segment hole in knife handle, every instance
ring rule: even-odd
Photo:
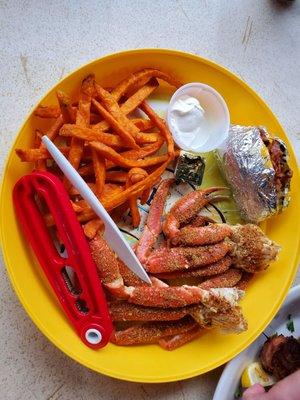
[[[82,289],[80,285],[78,277],[75,271],[72,267],[68,266],[64,266],[61,271],[62,276],[66,286],[68,288],[69,292],[76,296],[80,295],[82,293]]]
[[[77,308],[81,313],[86,314],[89,312],[89,308],[88,308],[85,300],[83,299],[78,298],[75,302],[75,304]]]
[[[56,225],[51,226],[47,226],[47,222],[46,215],[48,219],[51,218],[54,220],[53,216],[47,204],[47,203],[41,194],[37,193],[34,194],[34,199],[38,209],[43,217],[48,231],[51,239],[59,255],[63,258],[67,258],[68,256],[64,243],[62,241],[59,237],[57,230]]]

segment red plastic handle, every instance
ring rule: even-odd
[[[15,185],[13,193],[13,200],[16,213],[24,233],[60,302],[67,316],[83,342],[88,346],[95,349],[105,346],[109,340],[112,330],[112,325],[106,301],[98,275],[96,266],[92,259],[86,238],[73,210],[67,193],[61,181],[55,176],[47,172],[34,172],[21,178]],[[56,226],[59,239],[64,245],[67,254],[64,258],[54,245],[54,241],[41,210],[41,202],[48,208]],[[75,275],[75,284],[70,277],[70,267]]]

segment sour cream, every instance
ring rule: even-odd
[[[229,113],[226,104],[221,96],[214,89],[207,85],[199,83],[191,83],[181,87],[175,92],[170,101],[167,112],[167,120],[168,126],[176,143],[181,149],[198,153],[210,151],[218,147],[224,141],[227,136],[229,127]]]
[[[184,147],[193,148],[197,148],[205,143],[208,139],[208,135],[205,131],[205,111],[198,100],[194,97],[183,95],[175,101],[170,110],[170,121],[172,128],[173,135],[182,143]]]

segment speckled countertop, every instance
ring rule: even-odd
[[[32,106],[58,80],[84,63],[112,52],[127,49],[149,47],[172,48],[190,52],[209,58],[224,65],[240,76],[264,98],[278,117],[296,150],[298,161],[300,160],[300,84],[299,80],[300,60],[300,1],[296,0],[290,7],[284,7],[271,0],[128,0],[68,1],[0,0],[0,61],[1,127],[0,162],[2,171],[7,154],[23,120]],[[222,368],[196,378],[176,383],[153,385],[128,383],[112,379],[90,371],[68,358],[50,343],[37,329],[25,313],[11,287],[1,258],[0,279],[0,400],[30,400],[119,399],[141,399],[204,400],[211,399]]]

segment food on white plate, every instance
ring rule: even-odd
[[[287,337],[283,335],[274,335],[267,340],[263,346],[260,355],[260,360],[264,369],[268,372],[272,374],[278,380],[282,379],[287,376],[294,372],[298,369],[300,369],[300,345],[299,341],[292,336]]]
[[[290,186],[292,175],[292,171],[288,164],[288,151],[286,145],[281,139],[271,136],[264,127],[232,125],[229,131],[228,137],[224,143],[217,151],[217,157],[220,163],[221,169],[232,190],[236,203],[240,210],[242,217],[249,222],[258,223],[281,212],[288,206],[290,198]]]
[[[293,373],[300,368],[300,345],[299,340],[292,336],[285,336],[282,334],[274,334],[267,339],[260,350],[259,359],[248,365],[242,373],[240,385],[235,394],[235,398],[239,398],[242,397],[243,390],[257,383],[260,384],[268,389],[282,379]],[[289,319],[288,323],[292,321],[289,315]],[[292,326],[287,324],[289,329]]]
[[[248,388],[253,385],[258,383],[259,384],[265,387],[267,387],[271,386],[276,382],[275,378],[266,372],[263,368],[261,364],[261,363],[256,361],[256,362],[251,363],[244,371],[241,378],[241,384],[243,388]]]

